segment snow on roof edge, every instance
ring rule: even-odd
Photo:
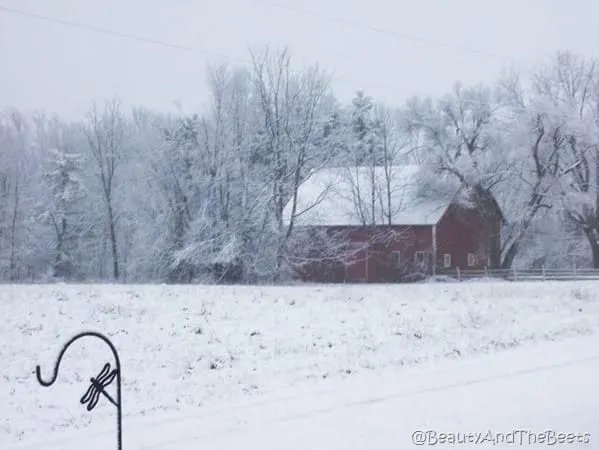
[[[297,210],[294,227],[361,227],[371,220],[361,220],[361,216],[371,218],[374,209],[375,221],[382,225],[388,221],[389,209],[386,205],[386,194],[391,192],[391,206],[392,226],[428,226],[437,224],[454,200],[455,196],[444,198],[427,198],[420,196],[418,178],[421,168],[415,165],[389,166],[386,171],[392,171],[389,183],[392,189],[388,190],[384,167],[373,168],[368,166],[327,168],[311,172],[298,189]],[[289,224],[293,199],[284,207],[284,223]],[[376,198],[374,208],[369,205],[373,192]],[[371,187],[374,178],[374,189]]]

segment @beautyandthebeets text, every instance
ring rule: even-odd
[[[553,430],[536,431],[521,429],[515,429],[505,432],[496,432],[492,430],[488,430],[483,432],[442,432],[434,430],[418,430],[412,433],[412,444],[419,446],[456,445],[462,444],[475,445],[496,445],[503,444],[516,446],[543,445],[551,446],[572,444],[574,445],[589,444],[591,440],[591,436],[590,432],[564,432]]]

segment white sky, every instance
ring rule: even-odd
[[[292,11],[253,0],[0,0],[0,6],[165,42],[229,56],[233,65],[248,57],[247,47],[259,45],[289,46],[299,65],[317,62],[343,80],[334,82],[334,89],[341,101],[349,100],[354,91],[361,88],[378,99],[395,105],[414,94],[435,95],[447,92],[455,80],[471,83],[493,80],[502,68],[511,65],[524,68],[547,57],[558,49],[568,49],[590,56],[597,52],[599,4],[594,0],[271,0],[287,6],[390,31],[386,34]],[[93,101],[118,96],[126,106],[142,105],[162,110],[172,110],[178,101],[185,111],[199,110],[206,101],[205,67],[208,62],[219,60],[204,54],[178,50],[43,21],[0,10],[0,108],[15,106],[26,110],[41,109],[72,117],[82,114]],[[448,45],[434,45],[396,36],[391,33],[415,36]],[[463,47],[474,48],[497,56],[487,56],[466,51]]]

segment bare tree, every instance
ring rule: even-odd
[[[270,201],[274,222],[277,232],[274,276],[279,279],[285,258],[285,245],[293,231],[297,208],[297,190],[312,164],[318,161],[317,142],[323,120],[323,101],[329,88],[328,78],[316,65],[296,74],[292,70],[290,53],[286,50],[276,53],[266,50],[252,53],[253,75],[258,112],[262,124],[258,131],[261,137],[260,153],[263,160],[265,180],[270,189]],[[292,203],[290,216],[287,224],[284,215],[284,209],[290,199]]]
[[[381,209],[385,217],[387,225],[392,225],[394,215],[398,213],[398,206],[394,200],[397,194],[396,190],[404,187],[398,187],[393,181],[397,175],[398,167],[408,153],[409,144],[408,133],[403,133],[400,127],[399,118],[396,112],[383,105],[377,105],[375,111],[380,131],[382,154],[382,165],[384,173],[384,186],[380,187],[385,191],[380,193]]]
[[[19,250],[23,240],[23,210],[24,190],[28,176],[26,168],[29,150],[29,124],[25,116],[14,109],[6,113],[2,131],[4,144],[1,149],[3,158],[6,163],[3,172],[0,176],[0,194],[2,198],[2,211],[5,221],[1,224],[8,248],[8,255],[4,255],[8,261],[8,276],[11,281],[17,281],[21,276],[20,261],[22,257]]]
[[[125,120],[121,112],[118,101],[114,100],[106,103],[104,110],[100,111],[95,103],[87,115],[87,120],[84,126],[84,130],[87,137],[89,150],[95,164],[96,176],[100,184],[102,195],[106,210],[106,221],[108,229],[110,247],[112,258],[112,275],[115,280],[119,280],[120,274],[117,235],[117,217],[115,209],[115,187],[116,175],[123,158],[125,131]]]

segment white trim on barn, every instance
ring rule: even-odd
[[[436,224],[432,226],[432,253],[433,251],[432,260],[433,258],[432,265],[432,275],[434,276],[436,275],[437,257],[437,234],[436,232],[437,228]]]
[[[451,268],[451,255],[450,253],[446,253],[445,255],[444,253],[444,258],[443,263],[444,261],[444,268]]]
[[[467,265],[470,267],[474,267],[476,264],[476,255],[473,253],[468,253],[467,258]]]

